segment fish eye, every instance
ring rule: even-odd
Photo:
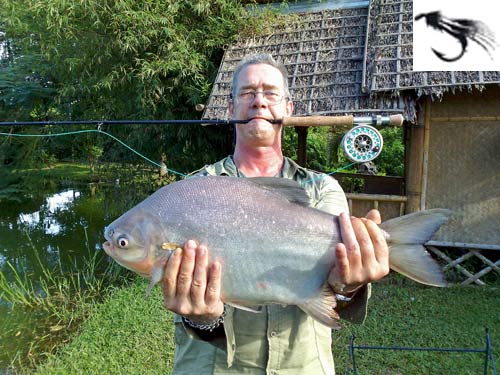
[[[127,238],[123,237],[119,237],[117,240],[117,243],[119,247],[124,248],[129,244],[129,242]]]

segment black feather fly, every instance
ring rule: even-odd
[[[444,61],[451,62],[456,61],[462,57],[465,54],[468,44],[469,39],[481,46],[491,57],[490,50],[494,50],[496,46],[494,34],[485,23],[477,20],[461,19],[454,19],[443,17],[439,11],[432,12],[419,14],[414,18],[417,21],[425,17],[426,25],[442,32],[446,32],[455,38],[460,42],[462,49],[459,55],[452,57],[446,57],[444,53],[438,51],[433,48],[431,48],[438,58]]]

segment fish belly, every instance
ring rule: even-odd
[[[281,247],[262,249],[257,248],[245,249],[236,252],[227,250],[221,255],[222,269],[222,298],[227,301],[232,301],[251,304],[268,304],[272,303],[287,304],[299,304],[312,298],[318,294],[326,279],[333,260],[327,253],[321,258],[302,255],[289,255],[297,253],[296,249]],[[219,253],[215,248],[214,253]],[[249,252],[255,254],[249,256]]]

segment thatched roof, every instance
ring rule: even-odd
[[[377,0],[372,0],[370,11],[370,23],[368,28],[367,71],[370,92],[387,92],[398,93],[402,90],[415,90],[417,95],[428,94],[440,96],[446,91],[461,88],[470,88],[474,86],[478,88],[486,84],[500,83],[500,71],[483,72],[479,71],[425,72],[413,72],[413,53],[412,49],[413,33],[413,0],[395,0],[391,1]]]
[[[269,53],[286,65],[290,75],[290,89],[297,116],[347,114],[363,115],[403,113],[407,119],[414,120],[416,115],[415,103],[419,96],[426,94],[440,96],[447,90],[476,87],[480,89],[487,84],[500,83],[500,72],[412,72],[412,0],[372,0],[369,7],[339,9],[316,12],[301,13],[299,17],[291,17],[291,21],[284,26],[278,27],[269,35],[241,39],[226,50],[203,118],[226,118],[232,71],[237,63],[246,55],[258,53]]]

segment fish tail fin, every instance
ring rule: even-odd
[[[309,300],[305,303],[297,306],[314,319],[323,324],[333,329],[339,330],[341,327],[339,323],[340,318],[338,314],[334,309],[336,306],[336,299],[335,294],[329,285],[325,283],[320,293],[316,297]]]
[[[442,270],[438,263],[433,259],[423,246],[432,236],[448,219],[452,213],[450,210],[442,209],[430,209],[395,218],[381,224],[381,228],[389,234],[388,243],[390,250],[389,260],[390,268],[420,283],[434,286],[443,287],[447,286]]]

